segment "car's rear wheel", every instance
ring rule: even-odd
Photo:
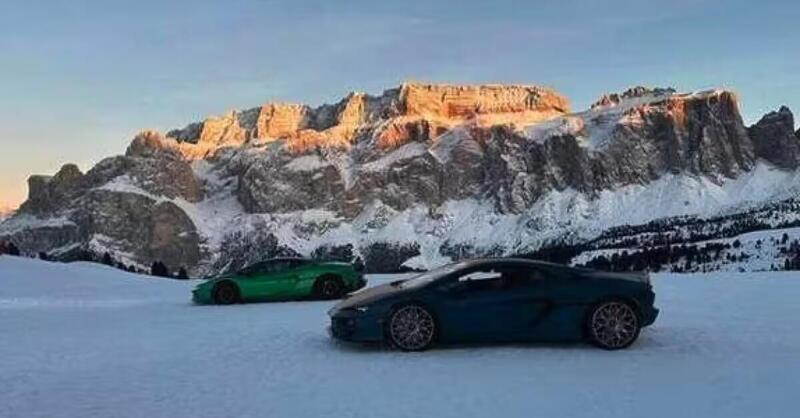
[[[343,280],[338,275],[324,275],[316,280],[314,286],[314,295],[318,298],[328,300],[341,298],[345,293],[345,286]]]
[[[215,285],[213,293],[214,303],[222,305],[226,305],[233,304],[239,301],[240,295],[238,287],[235,283],[228,281],[223,281]]]
[[[598,304],[590,311],[587,326],[588,335],[590,342],[599,347],[608,350],[615,350],[627,348],[637,339],[641,329],[639,317],[635,306],[625,300],[607,300]]]
[[[404,351],[422,351],[430,347],[433,343],[436,332],[436,323],[433,316],[425,307],[415,304],[410,304],[399,307],[391,312],[387,324],[386,332],[392,345]]]

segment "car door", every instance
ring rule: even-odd
[[[303,291],[303,286],[302,282],[304,274],[305,261],[298,259],[290,259],[292,260],[287,260],[279,280],[281,283],[281,293],[287,297],[293,297],[306,296],[307,292]]]
[[[547,308],[548,303],[544,293],[544,283],[539,277],[532,275],[530,270],[520,266],[509,265],[503,266],[479,267],[463,273],[443,287],[440,313],[443,330],[449,337],[458,340],[481,341],[513,341],[531,338],[537,323]]]
[[[274,260],[265,264],[261,271],[255,273],[251,280],[253,287],[254,296],[259,299],[278,299],[287,297],[293,287],[293,270],[290,263],[284,260]]]
[[[509,320],[513,329],[512,335],[515,340],[540,340],[541,323],[547,318],[553,307],[552,291],[553,277],[548,271],[536,267],[526,266],[513,267],[506,272],[506,288],[508,293],[505,302],[514,309],[514,316]]]

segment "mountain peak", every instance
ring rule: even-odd
[[[676,90],[672,88],[650,88],[642,86],[635,86],[628,89],[621,93],[612,93],[603,95],[595,102],[591,105],[591,109],[610,107],[615,106],[626,100],[648,98],[655,99],[667,97],[675,94]]]
[[[748,132],[753,140],[755,148],[760,156],[779,167],[792,169],[797,167],[800,162],[800,136],[794,132],[794,117],[790,109],[782,105],[777,111],[772,111],[763,116],[757,123],[748,128]]]

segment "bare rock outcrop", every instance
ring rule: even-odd
[[[791,169],[797,168],[800,164],[800,135],[794,132],[794,119],[790,108],[783,106],[777,111],[773,111],[765,115],[755,124],[748,128],[748,132],[753,141],[756,155],[782,168]]]
[[[307,105],[285,104],[267,104],[260,108],[257,118],[254,136],[260,138],[284,138],[294,136],[299,130],[308,129],[313,123],[313,114],[311,109]]]
[[[137,134],[130,143],[126,151],[125,155],[129,157],[154,157],[167,156],[173,158],[181,158],[179,147],[175,142],[164,137],[160,132],[152,130],[144,130]]]
[[[633,89],[615,97],[613,103],[581,114],[559,116],[564,102],[556,98],[540,103],[530,97],[540,93],[535,90],[512,87],[506,96],[491,88],[420,88],[403,86],[399,95],[401,117],[389,118],[373,136],[357,147],[299,153],[289,147],[271,146],[245,164],[238,173],[238,195],[247,212],[260,213],[287,212],[311,208],[325,208],[353,218],[369,202],[380,201],[400,210],[416,205],[435,207],[447,201],[470,198],[494,200],[498,209],[507,212],[522,212],[543,195],[554,190],[574,189],[589,194],[623,185],[647,183],[665,174],[688,173],[716,178],[736,176],[752,167],[755,159],[752,143],[741,120],[735,95],[724,90],[678,95],[669,89]],[[466,113],[485,112],[543,112],[566,120],[580,118],[575,130],[559,131],[561,122],[553,124],[552,135],[537,137],[511,122],[484,126]],[[475,103],[461,97],[451,100],[446,97],[462,93]],[[459,125],[449,125],[454,118],[464,118]],[[491,96],[491,105],[482,102]]]
[[[534,86],[512,86],[492,85],[470,86],[406,83],[396,88],[387,90],[380,97],[359,93],[351,93],[335,105],[323,105],[316,108],[295,104],[269,104],[240,112],[234,111],[222,116],[191,124],[185,128],[171,131],[166,135],[181,143],[195,144],[205,151],[202,144],[240,144],[256,139],[285,139],[293,152],[301,153],[317,147],[344,148],[362,140],[378,137],[380,146],[387,148],[399,146],[410,141],[430,140],[455,125],[471,119],[488,126],[500,123],[530,123],[548,119],[569,111],[567,99],[551,90]],[[185,147],[187,155],[204,157],[207,153]]]
[[[476,86],[450,85],[437,85],[409,83],[402,85],[399,90],[399,99],[402,113],[407,116],[418,116],[428,118],[466,119],[482,114],[529,113],[542,114],[540,120],[569,112],[569,104],[567,99],[551,90],[535,86],[484,85]]]
[[[81,207],[72,217],[86,237],[91,248],[106,248],[113,253],[130,254],[135,255],[133,261],[145,265],[156,260],[162,261],[173,270],[186,266],[195,266],[200,259],[199,239],[195,226],[189,217],[177,206],[170,202],[158,202],[141,194],[100,190],[93,190],[81,199]]]
[[[66,164],[53,176],[33,175],[28,178],[29,199],[20,206],[20,212],[28,212],[38,214],[46,214],[60,210],[65,205],[66,201],[75,195],[80,189],[84,175],[76,165],[72,164]]]
[[[621,93],[613,93],[604,95],[591,105],[591,109],[608,108],[606,107],[615,106],[627,100],[650,97],[666,97],[676,93],[675,89],[671,88],[650,88],[642,86],[637,86],[628,89]]]
[[[201,258],[200,240],[193,222],[178,205],[162,199],[180,199],[190,202],[199,202],[204,196],[203,186],[173,140],[168,140],[155,131],[143,131],[133,139],[125,155],[105,158],[85,174],[72,164],[65,165],[53,176],[30,176],[29,181],[29,197],[5,229],[0,228],[0,234],[17,242],[20,248],[29,253],[50,252],[53,257],[70,258],[75,251],[101,253],[108,251],[118,254],[126,262],[146,266],[157,259],[174,269],[195,266]]]

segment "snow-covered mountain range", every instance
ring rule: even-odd
[[[157,260],[172,268],[187,267],[193,275],[213,274],[278,254],[347,259],[361,258],[372,272],[431,267],[454,259],[483,255],[525,254],[567,262],[597,264],[598,256],[624,255],[639,267],[648,251],[710,242],[764,229],[791,228],[799,223],[800,141],[790,110],[782,107],[748,128],[741,119],[735,94],[724,89],[680,94],[671,89],[632,88],[621,94],[605,95],[587,110],[571,113],[567,99],[555,91],[535,86],[466,86],[407,83],[376,96],[352,93],[336,104],[319,106],[272,104],[207,119],[165,134],[146,130],[135,137],[125,154],[104,159],[85,174],[69,163],[53,176],[31,176],[29,197],[16,214],[0,225],[0,239],[13,240],[23,251],[63,259],[98,257],[107,252],[118,262],[144,267]],[[732,263],[748,268],[781,266],[792,254],[782,235],[766,262],[751,265],[729,257],[714,264],[686,263],[687,254],[677,252],[663,264],[648,255],[644,267],[695,269]]]

